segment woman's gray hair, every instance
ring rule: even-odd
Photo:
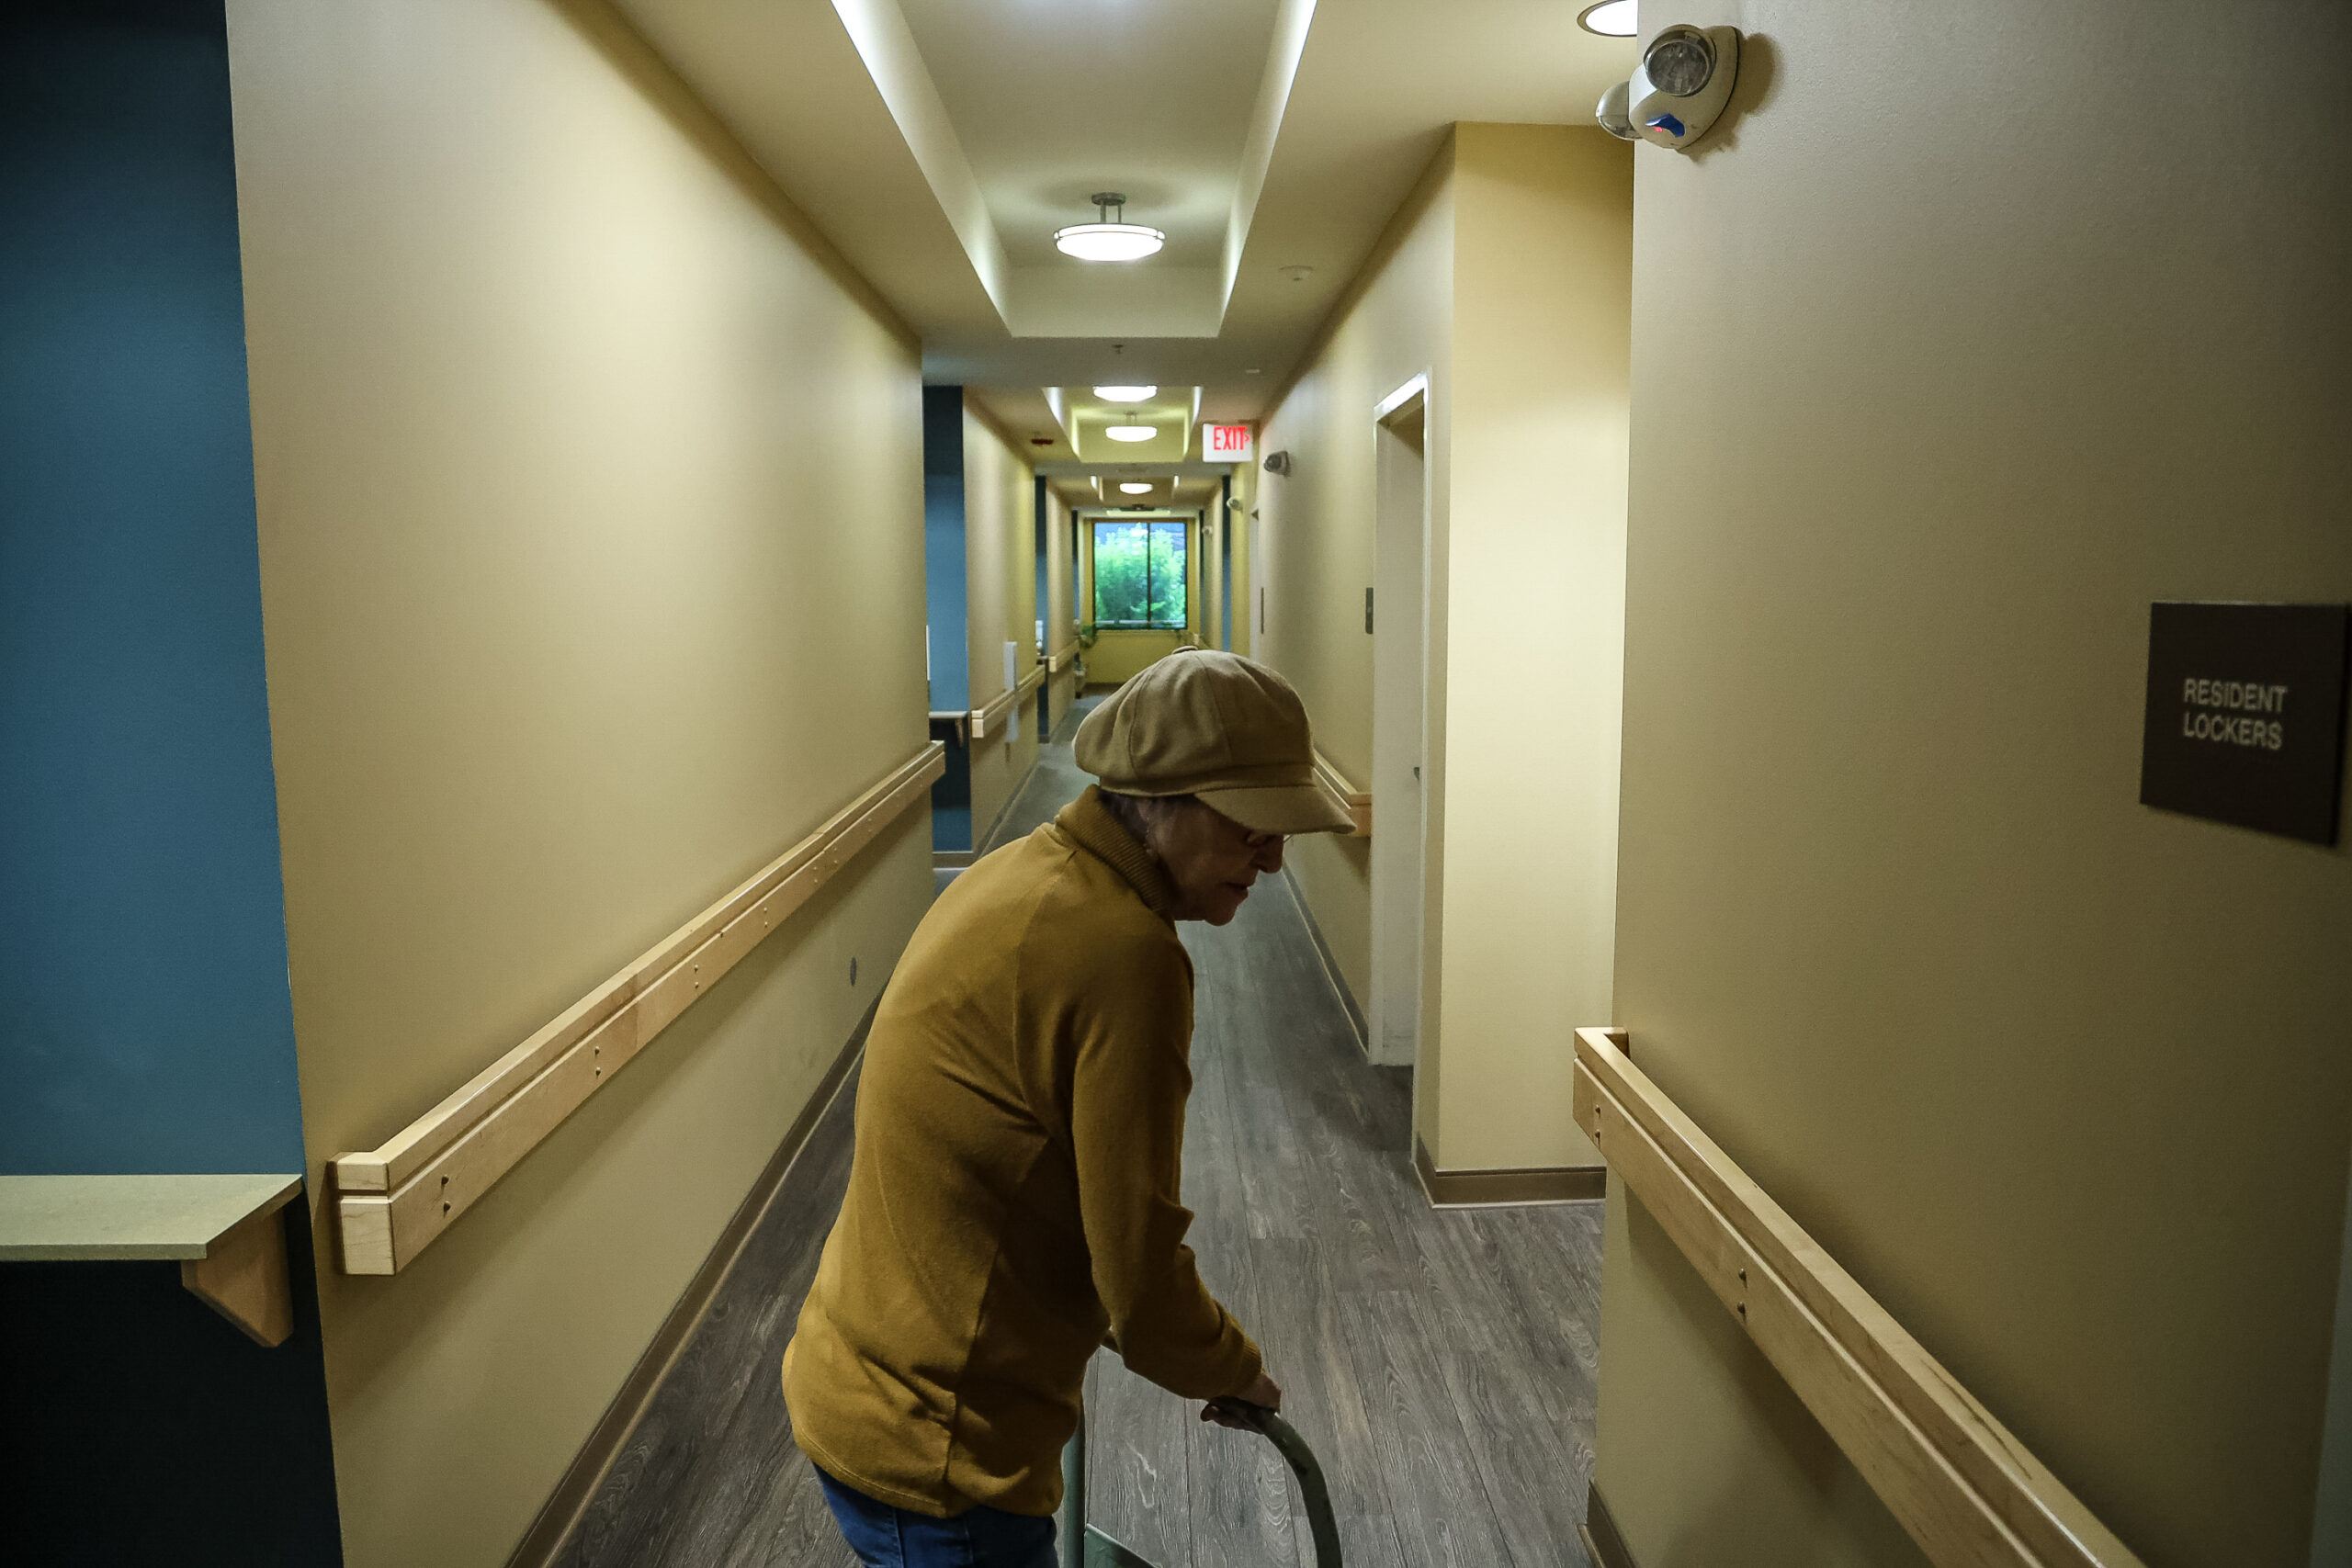
[[[1141,842],[1150,849],[1153,829],[1184,807],[1195,803],[1193,795],[1145,796],[1098,789],[1098,798],[1104,808]]]

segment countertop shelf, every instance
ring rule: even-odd
[[[255,1214],[274,1212],[300,1190],[301,1177],[283,1175],[0,1176],[0,1261],[117,1259],[202,1259],[220,1238]]]
[[[277,1213],[300,1191],[302,1177],[284,1174],[199,1175],[44,1175],[0,1177],[0,1261],[178,1260],[184,1285],[263,1346],[280,1344],[291,1332],[291,1294],[283,1228]]]

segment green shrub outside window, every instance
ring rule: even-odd
[[[1184,629],[1187,625],[1186,581],[1186,527],[1182,522],[1102,521],[1093,523],[1093,588],[1095,626],[1109,629]]]

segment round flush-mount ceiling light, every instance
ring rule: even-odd
[[[1058,250],[1078,259],[1091,262],[1129,262],[1148,256],[1161,250],[1166,235],[1159,230],[1124,221],[1125,194],[1101,191],[1089,198],[1098,207],[1098,221],[1062,228],[1053,235]]]
[[[1154,397],[1159,389],[1156,385],[1103,385],[1091,388],[1095,397],[1105,402],[1128,404],[1144,402]]]
[[[1158,434],[1157,426],[1138,424],[1106,425],[1103,433],[1109,439],[1125,443],[1137,443],[1149,441]]]
[[[1149,493],[1154,487],[1150,482],[1128,481],[1122,481],[1118,487],[1122,493],[1134,495]]]
[[[1587,30],[1600,36],[1614,38],[1632,38],[1638,34],[1637,0],[1602,0],[1582,11],[1577,17],[1578,24]]]

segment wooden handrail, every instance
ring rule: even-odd
[[[992,699],[984,706],[970,711],[971,735],[976,739],[984,738],[1015,705],[1036,688],[1046,676],[1043,666],[1034,666],[1013,687]]]
[[[933,741],[789,850],[374,1150],[340,1156],[329,1162],[337,1196],[337,1224],[345,1273],[369,1275],[396,1273],[774,930],[897,817],[927,796],[928,786],[944,772],[944,744]]]
[[[971,709],[969,716],[972,736],[975,739],[985,738],[992,726],[1003,717],[1018,699],[1018,693],[1016,688],[1001,693],[983,706]]]
[[[1048,673],[1058,674],[1073,659],[1080,647],[1080,639],[1073,637],[1070,641],[1053,652],[1045,661]]]
[[[1351,837],[1368,837],[1372,834],[1373,798],[1370,793],[1357,790],[1317,748],[1313,753],[1315,775],[1318,783],[1337,797],[1355,822]]]
[[[1578,1028],[1573,1087],[1574,1115],[1617,1176],[1651,1213],[1928,1556],[1941,1568],[2142,1568],[2138,1559],[1631,1061],[1622,1030]]]

